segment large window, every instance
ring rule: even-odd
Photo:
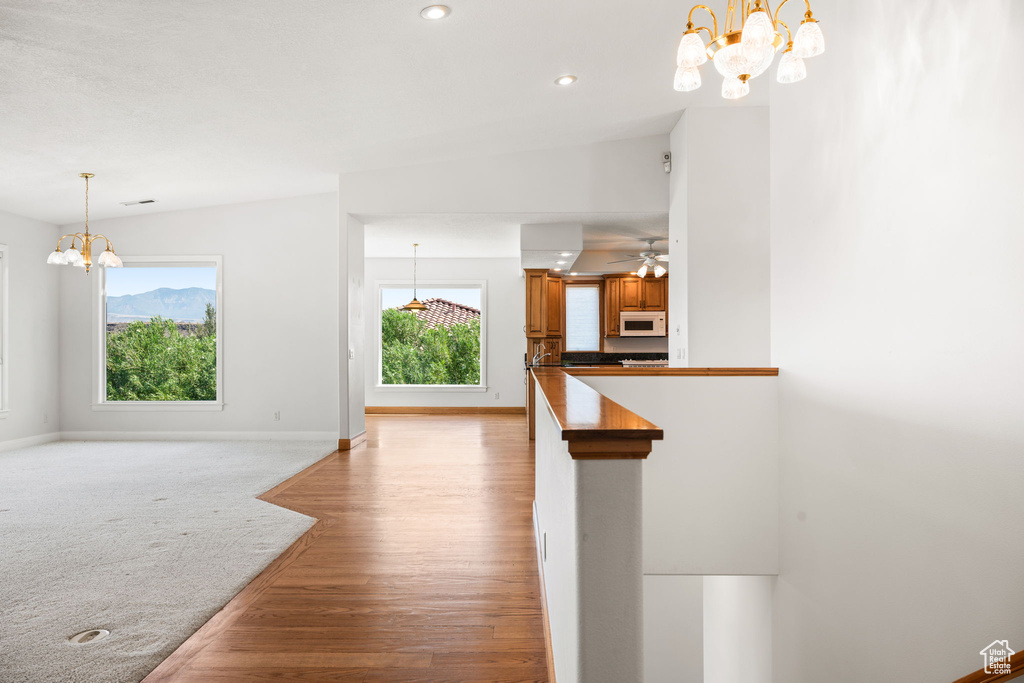
[[[379,283],[379,346],[380,370],[378,385],[383,388],[485,390],[484,283],[432,283],[419,286],[416,296],[428,309],[416,312],[400,310],[414,297],[413,288],[406,284]]]
[[[600,351],[602,338],[601,327],[601,284],[579,284],[567,283],[565,287],[565,351]]]
[[[125,261],[125,268],[101,268],[100,318],[101,355],[98,376],[98,405],[102,407],[192,407],[217,407],[221,404],[220,261],[218,257],[186,258],[160,257]]]

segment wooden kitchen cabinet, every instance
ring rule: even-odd
[[[647,277],[641,278],[635,276],[614,274],[605,276],[605,324],[604,333],[606,337],[617,337],[621,335],[619,314],[624,311],[656,311],[667,310],[667,276],[660,278]]]
[[[526,270],[526,324],[524,330],[527,337],[544,336],[547,319],[547,303],[546,299],[547,289],[547,270]]]
[[[605,291],[604,312],[605,327],[604,334],[607,337],[616,337],[620,336],[620,318],[619,314],[621,310],[621,278],[606,278],[604,290]]]
[[[562,336],[564,300],[564,290],[561,276],[553,275],[542,269],[526,269],[526,323],[524,331],[528,337]]]
[[[525,269],[526,287],[526,324],[524,328],[527,339],[527,363],[531,362],[533,358],[546,354],[551,354],[538,362],[545,364],[560,364],[563,345],[564,322],[564,285],[560,275],[554,274],[545,269]]]
[[[667,280],[663,277],[655,279],[643,278],[643,296],[642,300],[643,310],[667,310]]]
[[[538,364],[547,365],[553,364],[557,365],[561,365],[561,359],[563,339],[555,337],[548,338],[536,338],[528,339],[528,348],[529,362],[536,356],[538,359]],[[550,354],[545,357],[541,358],[546,354]]]
[[[621,288],[620,311],[639,311],[644,310],[643,305],[643,300],[644,284],[642,279],[637,277],[620,278]]]
[[[546,288],[546,302],[547,306],[546,315],[546,336],[563,335],[564,303],[564,289],[561,277],[553,277],[549,275],[547,279]]]

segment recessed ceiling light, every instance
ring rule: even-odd
[[[560,268],[553,268],[553,270],[557,272],[563,270]]]
[[[451,11],[449,7],[444,5],[432,5],[421,10],[421,16],[426,19],[433,20],[443,19],[449,15]]]
[[[579,274],[578,272],[570,272],[570,275],[575,276]]]
[[[564,261],[557,261],[556,263],[559,265],[564,265],[568,262]]]
[[[556,84],[562,86],[567,86],[572,84],[577,81],[577,76],[570,74],[559,76],[555,81]]]
[[[572,255],[572,252],[564,252],[560,254],[563,257],[567,257]]]

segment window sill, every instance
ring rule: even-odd
[[[9,417],[10,411],[9,409],[2,409],[4,410],[0,410],[0,419],[5,419]]]
[[[374,388],[379,391],[390,392],[426,392],[455,393],[463,392],[470,393],[483,393],[488,391],[488,386],[472,385],[387,385],[379,384]]]
[[[173,412],[189,412],[222,411],[224,406],[223,402],[212,401],[208,402],[162,401],[140,401],[138,402],[104,402],[92,404],[92,411],[147,411],[158,412],[162,411]]]

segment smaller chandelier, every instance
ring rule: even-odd
[[[413,273],[414,295],[412,301],[399,309],[405,311],[419,311],[428,310],[427,306],[418,300],[417,295],[417,255],[418,243],[414,243],[414,266]]]
[[[782,53],[777,72],[777,82],[784,84],[794,83],[805,79],[807,74],[804,60],[824,53],[824,39],[817,21],[813,16],[809,0],[805,0],[806,8],[803,21],[794,36],[788,25],[779,19],[780,10],[790,0],[782,0],[773,13],[767,0],[729,0],[724,28],[720,34],[717,15],[707,5],[696,5],[689,12],[687,27],[678,49],[674,89],[685,93],[701,87],[701,76],[699,67],[711,59],[723,79],[722,96],[728,99],[740,99],[750,92],[749,81],[766,72],[781,49]],[[699,9],[705,10],[713,20],[713,30],[705,26],[695,27],[692,16]],[[700,31],[706,31],[710,38],[708,44],[701,38]],[[785,29],[788,39],[783,37],[780,29]],[[736,29],[737,15],[741,29]]]
[[[116,254],[108,238],[101,234],[93,235],[89,233],[89,179],[95,176],[91,173],[80,173],[80,177],[85,180],[85,227],[84,232],[65,235],[58,240],[55,251],[50,253],[46,263],[54,265],[70,265],[84,268],[87,275],[90,271],[92,264],[92,242],[98,239],[102,239],[106,247],[97,260],[98,265],[106,267],[122,267],[123,263]],[[61,252],[61,244],[64,239],[70,239],[70,247],[65,251]]]

